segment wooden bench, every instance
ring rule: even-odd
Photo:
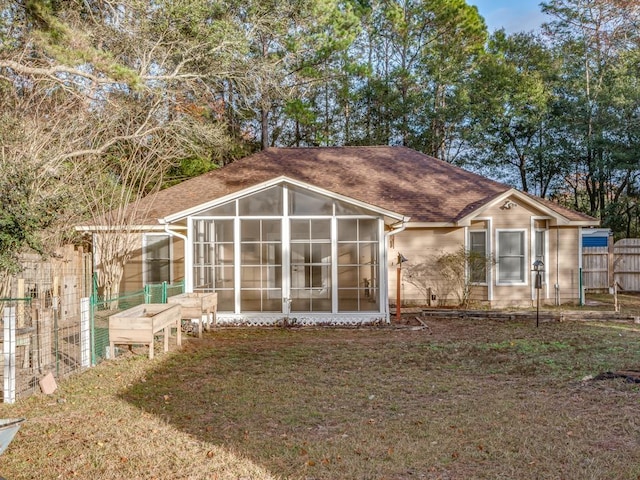
[[[149,358],[154,359],[154,337],[159,331],[164,331],[164,352],[167,352],[171,328],[175,326],[177,330],[177,345],[181,346],[181,307],[177,304],[143,304],[110,316],[109,321],[109,336],[111,356],[115,353],[114,348],[116,344],[125,344],[129,345],[140,344],[149,346]]]
[[[214,292],[192,292],[172,296],[167,299],[168,304],[179,304],[181,307],[181,315],[183,319],[198,319],[199,324],[198,329],[198,336],[202,339],[203,329],[203,316],[206,316],[206,329],[210,326],[215,326],[217,311],[217,298],[218,294]]]

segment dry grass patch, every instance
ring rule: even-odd
[[[537,328],[525,323],[458,320],[431,320],[431,332],[406,329],[223,329],[186,343],[183,350],[150,361],[142,355],[122,357],[66,381],[54,397],[39,396],[13,405],[0,405],[1,417],[26,416],[28,420],[1,461],[0,474],[10,478],[60,478],[329,479],[409,479],[528,478],[637,479],[640,474],[640,422],[637,415],[640,388],[617,380],[583,381],[583,377],[609,370],[640,367],[639,333],[637,326],[616,324],[550,323]]]
[[[614,311],[615,305],[614,297],[612,294],[604,293],[588,293],[586,296],[586,309],[595,310]],[[640,315],[640,293],[636,292],[618,292],[618,305],[621,313],[632,315]]]

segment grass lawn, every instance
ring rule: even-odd
[[[430,330],[391,327],[352,329],[224,329],[207,334],[203,340],[189,339],[181,350],[148,360],[144,351],[124,355],[65,381],[53,396],[38,395],[13,405],[0,404],[0,418],[25,416],[27,420],[0,461],[0,475],[10,479],[253,479],[636,479],[640,477],[640,385],[617,380],[588,380],[588,376],[619,369],[640,369],[640,325],[616,323],[544,323],[537,329],[530,323],[450,319],[429,321]]]

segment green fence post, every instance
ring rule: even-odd
[[[168,296],[167,294],[167,290],[168,286],[166,281],[163,281],[162,286],[162,294],[161,303],[167,303]]]
[[[149,286],[148,284],[144,286],[144,303],[147,304],[151,303],[151,293],[150,284]]]
[[[584,305],[583,284],[583,274],[582,267],[580,267],[579,270],[579,305],[582,306]]]

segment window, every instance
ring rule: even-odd
[[[379,311],[379,288],[378,273],[379,269],[378,252],[379,245],[378,238],[378,221],[374,219],[346,219],[338,219],[338,308],[340,312],[353,311]]]
[[[487,283],[487,238],[486,231],[469,231],[469,251],[468,258],[469,278],[472,283]]]
[[[330,220],[326,219],[311,220],[294,219],[290,220],[291,241],[291,258],[290,262],[291,274],[291,310],[295,312],[330,311],[332,307],[331,294],[331,229]]]
[[[281,272],[282,265],[281,254],[281,223],[279,219],[241,219],[241,241],[240,245],[241,265],[241,311],[281,311],[282,307]]]
[[[329,215],[333,215],[333,203],[332,199],[309,191],[294,187],[289,187],[289,214],[293,216],[308,216]]]
[[[306,313],[355,312],[381,312],[380,295],[380,244],[381,220],[376,213],[299,186],[286,184],[269,187],[200,212],[190,219],[190,236],[193,266],[190,281],[194,291],[214,291],[218,293],[218,311],[239,313],[278,312]]]
[[[149,234],[144,236],[144,258],[143,275],[145,284],[154,284],[171,281],[170,274],[170,236],[162,234]]]
[[[195,291],[216,291],[218,295],[218,310],[223,311],[234,311],[234,253],[235,249],[234,238],[234,223],[233,219],[215,220],[202,220],[198,219],[193,222],[193,283]]]
[[[502,231],[497,231],[498,267],[498,284],[521,284],[525,283],[526,278],[525,274],[526,270],[525,259],[525,231],[517,231],[506,230]]]

